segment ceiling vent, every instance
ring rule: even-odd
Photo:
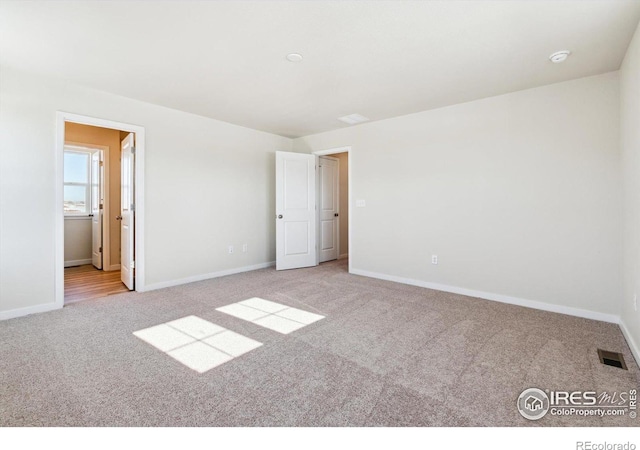
[[[359,114],[352,114],[345,116],[338,118],[338,120],[339,120],[350,125],[353,125],[369,121],[370,119],[366,117]]]

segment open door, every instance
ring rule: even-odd
[[[91,183],[91,194],[92,234],[92,265],[98,269],[103,269],[103,183],[103,161],[102,151],[96,151],[91,154],[91,173],[90,177]]]
[[[121,221],[121,281],[126,285],[129,290],[134,290],[134,213],[135,209],[134,200],[134,177],[135,161],[134,134],[130,133],[121,143],[121,213],[119,217]]]
[[[276,270],[280,270],[307,267],[317,265],[316,254],[316,157],[312,155],[287,152],[276,152]]]
[[[318,214],[319,230],[318,228],[319,244],[319,263],[338,259],[339,223],[339,159],[322,155],[319,159],[319,191]]]

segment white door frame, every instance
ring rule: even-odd
[[[108,225],[110,217],[109,206],[110,202],[109,191],[109,147],[107,146],[71,141],[65,140],[65,148],[69,147],[73,150],[75,148],[81,149],[98,150],[102,151],[104,162],[103,166],[104,170],[103,175],[104,178],[103,185],[104,192],[101,193],[104,200],[103,215],[103,229],[102,233],[103,253],[103,270],[109,271],[111,255],[110,254],[110,234],[108,230]]]
[[[349,260],[348,269],[350,274],[352,271],[352,262],[353,258],[352,245],[352,225],[353,217],[352,213],[353,209],[352,190],[352,161],[351,146],[343,146],[345,147],[329,148],[331,149],[319,150],[311,153],[317,157],[322,156],[328,156],[340,153],[348,153],[348,210],[349,214],[348,231],[348,241],[349,239],[348,248]],[[339,254],[342,252],[339,248]]]
[[[69,122],[136,133],[135,193],[136,215],[135,241],[136,281],[135,290],[141,292],[145,291],[144,227],[144,185],[145,128],[140,126],[82,115],[57,110],[56,115],[55,170],[56,174],[55,193],[55,215],[54,238],[55,278],[54,277],[55,308],[62,308],[64,304],[64,213],[63,209],[64,201],[64,166],[65,122]]]

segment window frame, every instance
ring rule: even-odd
[[[91,190],[92,186],[91,161],[92,155],[96,150],[94,149],[65,145],[63,151],[63,160],[66,153],[84,154],[88,156],[87,161],[87,183],[71,182],[67,182],[63,180],[63,193],[64,191],[64,187],[71,186],[85,187],[85,204],[86,212],[81,212],[65,211],[63,206],[64,217],[91,217],[92,213]]]

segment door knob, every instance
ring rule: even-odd
[[[335,212],[334,217],[338,217],[339,215],[340,214],[336,213]]]
[[[283,215],[278,215],[277,217],[278,219],[282,219],[283,217]]]
[[[122,220],[122,216],[120,215],[119,215],[114,219],[118,220]]]

